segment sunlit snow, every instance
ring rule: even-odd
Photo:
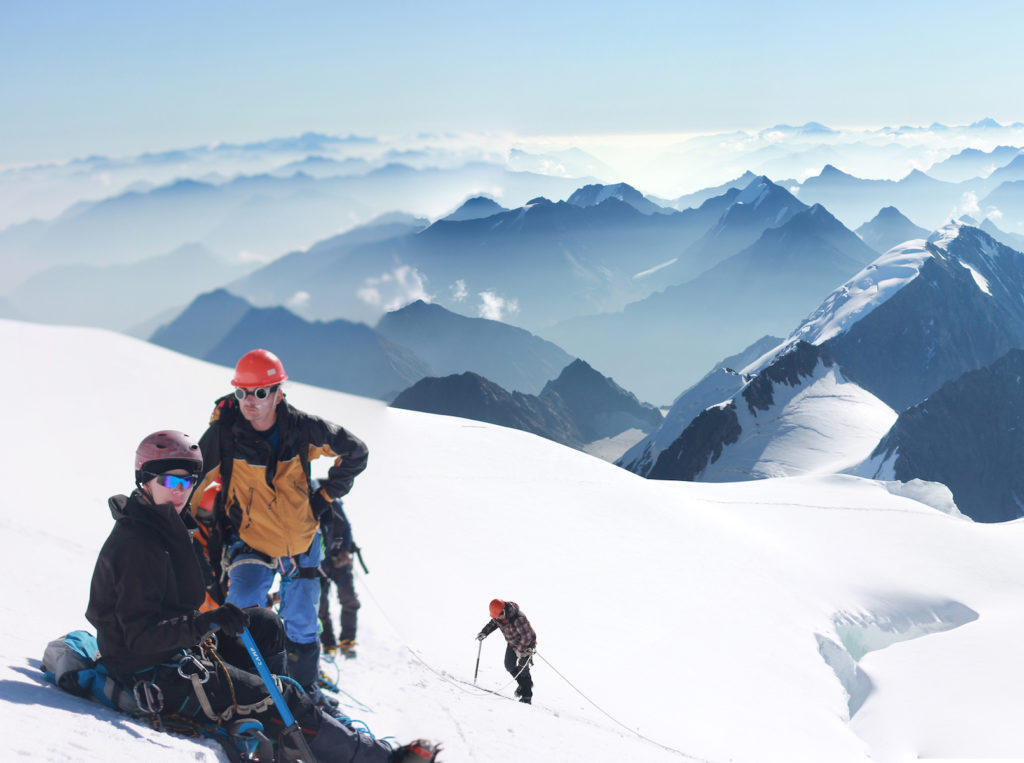
[[[343,424],[368,442],[372,458],[345,503],[371,573],[356,578],[362,599],[359,658],[341,665],[342,706],[381,735],[426,736],[444,741],[446,763],[709,761],[713,763],[818,763],[1024,756],[1024,725],[1019,722],[1024,671],[1019,635],[1024,631],[1024,522],[980,526],[878,482],[844,474],[714,484],[649,481],[590,456],[526,433],[472,421],[387,408],[383,403],[296,384],[288,389],[292,403]],[[202,432],[214,398],[228,390],[230,371],[105,331],[0,322],[8,398],[5,488],[0,518],[10,575],[0,605],[0,721],[7,759],[97,761],[224,760],[213,745],[164,734],[44,683],[38,665],[46,641],[81,626],[94,559],[112,524],[105,499],[132,486],[132,454],[139,438],[160,427]],[[487,601],[496,596],[518,601],[540,634],[534,707],[527,707],[472,687],[477,632],[487,619]],[[484,643],[478,684],[510,695],[497,634]]]

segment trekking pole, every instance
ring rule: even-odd
[[[241,638],[280,715],[285,728],[279,736],[280,741],[287,741],[294,745],[301,756],[302,763],[317,763],[316,759],[310,750],[301,728],[296,721],[279,690],[247,626],[241,633]]]
[[[482,639],[478,643],[478,655],[476,661],[476,667],[474,673],[474,684],[476,684],[477,676],[479,668],[480,657],[482,650]]]

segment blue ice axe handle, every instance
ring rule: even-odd
[[[280,692],[248,628],[246,626],[241,633],[241,638],[247,649],[260,676],[264,682],[272,699],[280,714],[285,727],[289,727],[295,724],[295,719]]]
[[[309,763],[316,763],[316,759],[310,750],[301,730],[279,690],[247,626],[241,633],[241,638],[281,717],[285,728],[282,736],[287,735],[295,741],[303,755],[303,760]]]

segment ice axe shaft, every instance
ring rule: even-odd
[[[482,640],[478,642],[478,655],[476,661],[476,665],[474,673],[474,685],[476,682],[479,668],[480,658],[482,650]]]
[[[296,722],[288,706],[280,692],[247,626],[241,633],[242,640],[280,715],[285,728],[280,737],[293,743],[301,754],[303,762],[316,763],[316,759],[311,752],[305,739],[301,728]]]

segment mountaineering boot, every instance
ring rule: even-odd
[[[340,653],[344,655],[346,659],[352,659],[356,657],[356,653],[355,646],[356,642],[352,639],[344,639],[339,642],[337,648]]]
[[[426,740],[420,739],[397,749],[392,753],[389,763],[426,763],[438,760],[437,756],[441,749],[440,745]]]
[[[332,716],[322,716],[320,727],[316,734],[308,740],[309,748],[319,763],[332,763],[336,761],[358,761],[368,763],[391,763],[393,753],[384,742],[375,739],[369,735],[356,731]],[[432,758],[412,759],[418,761],[428,761]]]
[[[316,706],[331,716],[338,717],[340,713],[338,709],[339,705],[339,700],[323,692],[318,684],[314,684],[311,688],[307,689],[307,693],[310,697]]]

